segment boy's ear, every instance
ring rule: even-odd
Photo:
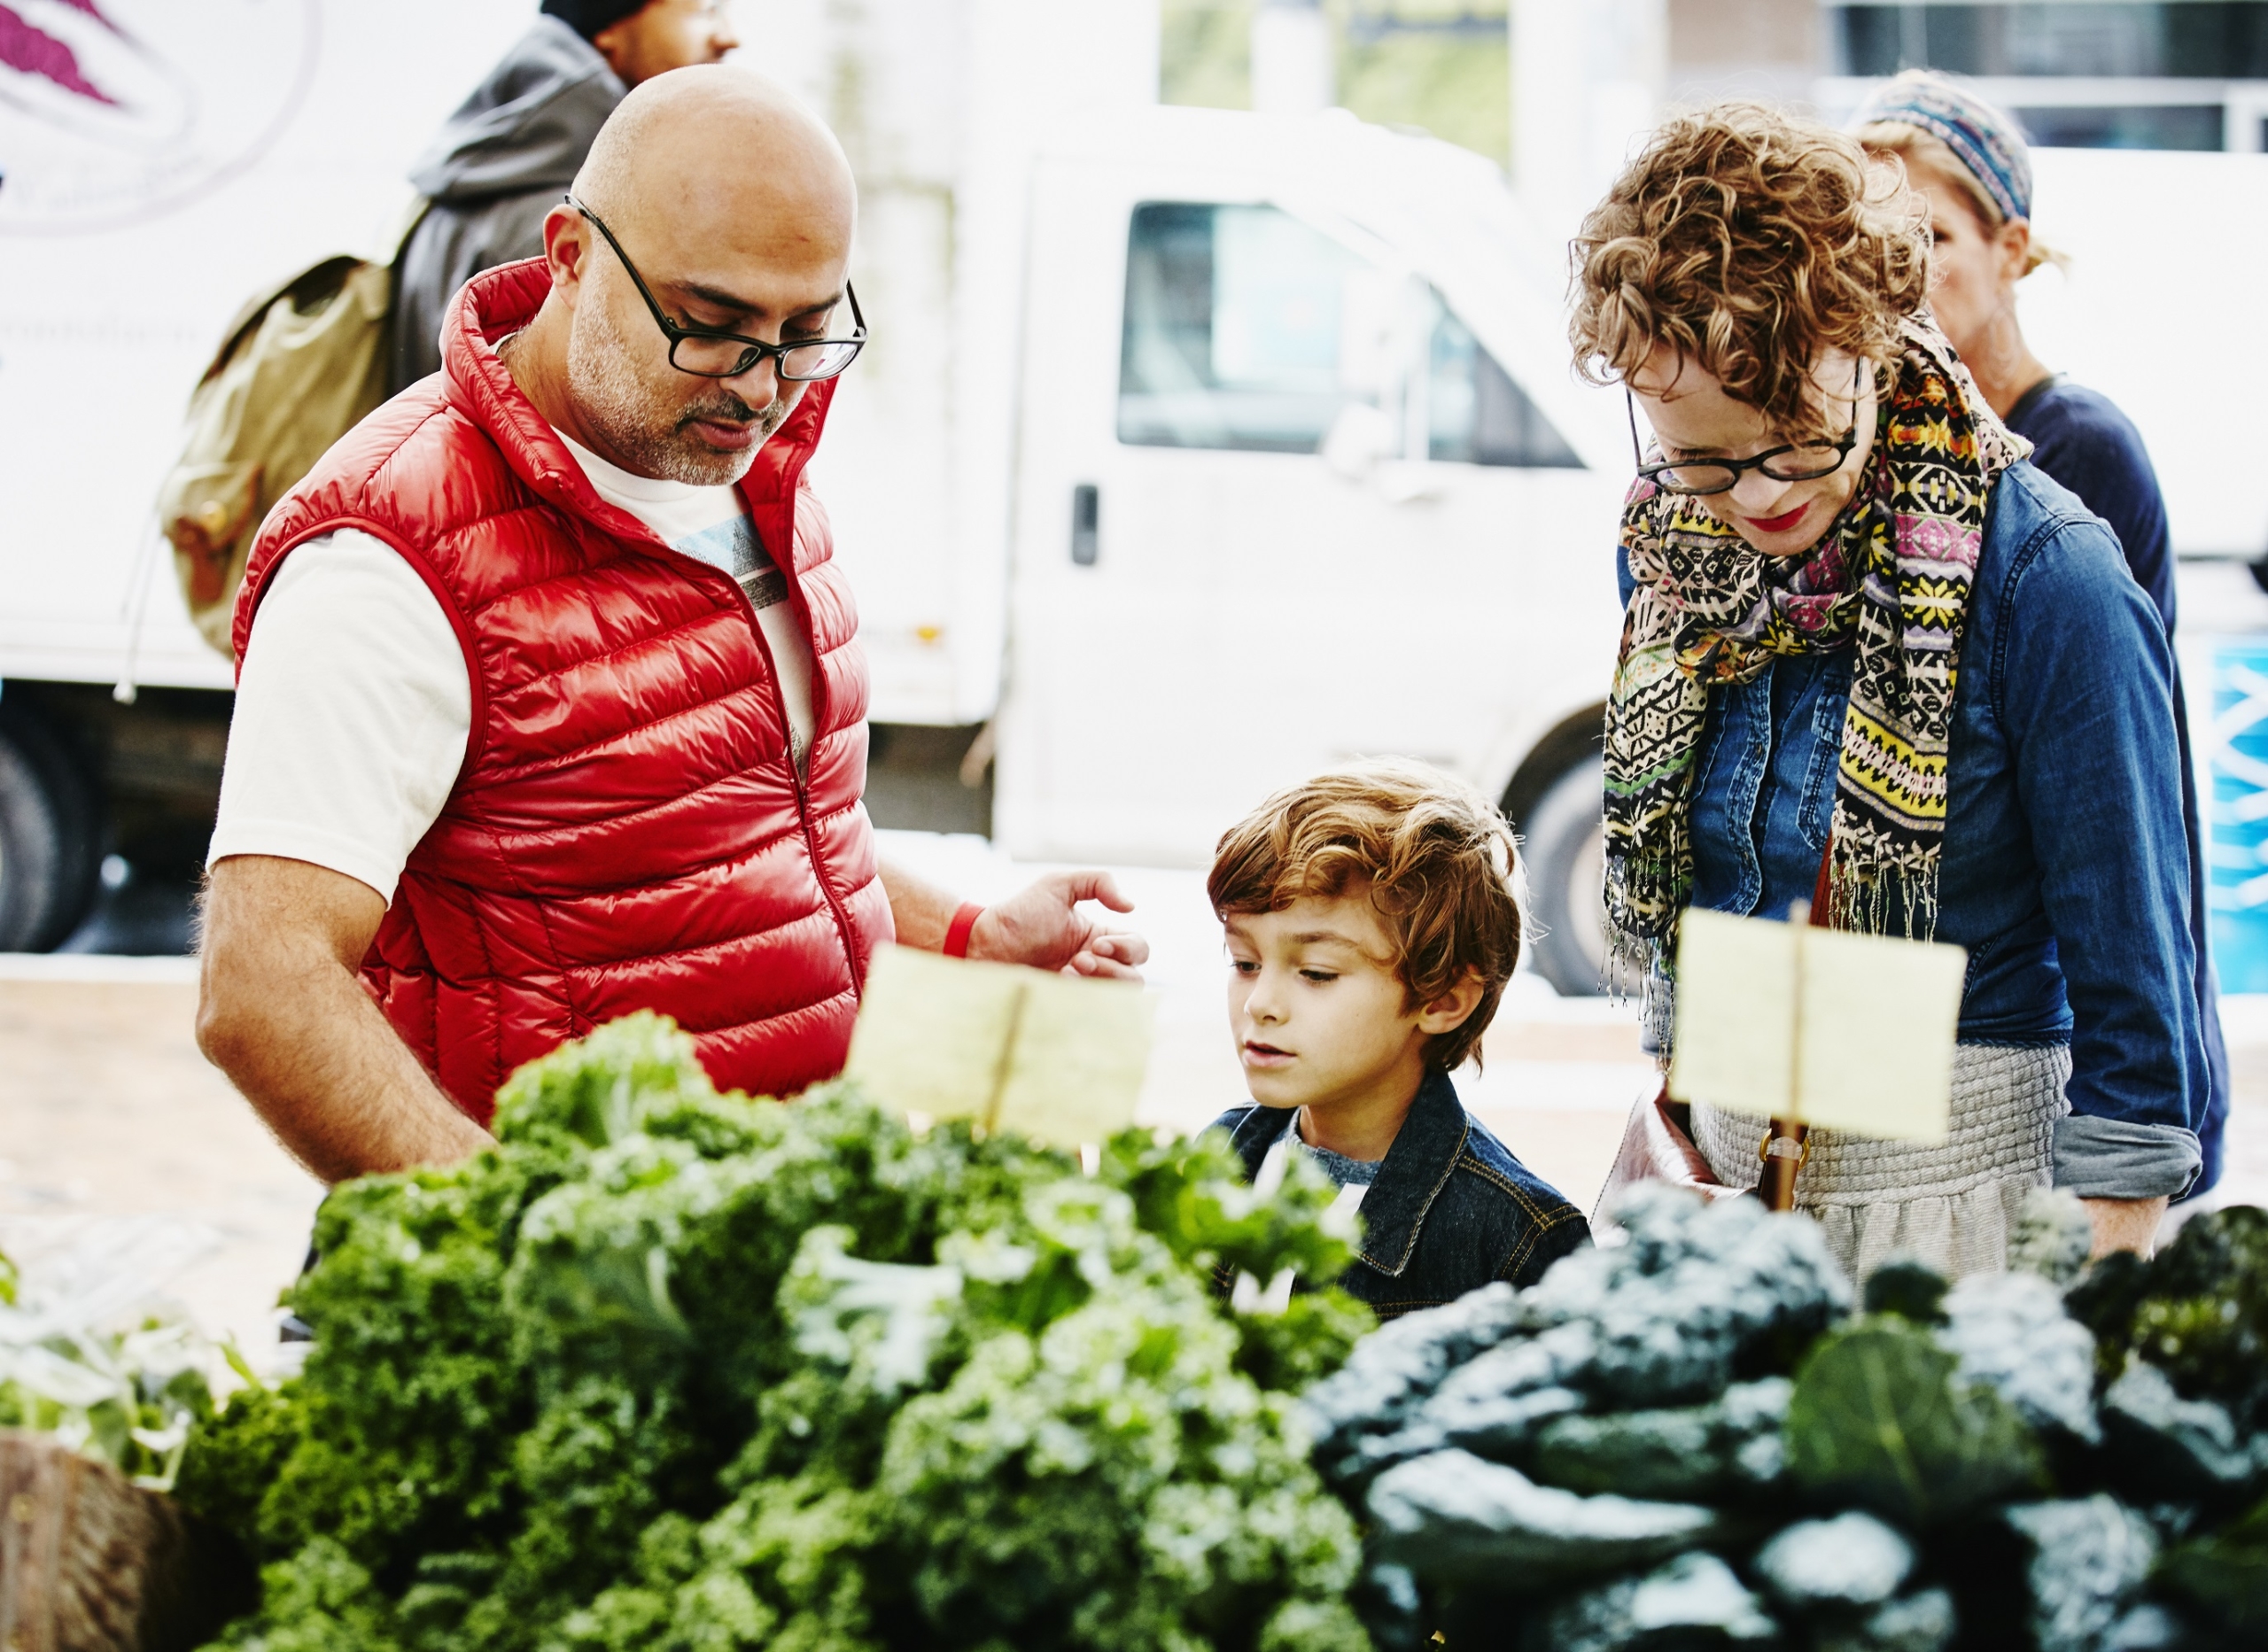
[[[1417,1020],[1418,1030],[1428,1035],[1436,1035],[1457,1029],[1474,1012],[1485,994],[1486,983],[1478,971],[1469,970],[1448,990],[1425,1005]]]

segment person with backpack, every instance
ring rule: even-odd
[[[413,169],[410,181],[429,203],[397,259],[389,394],[440,369],[439,330],[449,302],[470,276],[497,265],[542,252],[541,224],[582,164],[601,126],[632,87],[671,69],[717,62],[738,46],[722,0],[544,0],[542,14],[447,121]]]
[[[452,118],[416,167],[412,180],[428,198],[390,265],[344,252],[325,258],[255,295],[229,324],[190,399],[180,451],[154,501],[160,528],[172,548],[184,606],[206,642],[233,661],[232,614],[256,528],[333,443],[388,397],[440,368],[440,321],[463,282],[486,268],[542,252],[541,224],[582,164],[599,129],[630,87],[674,68],[714,62],[738,46],[717,0],[545,0],[543,14]]]

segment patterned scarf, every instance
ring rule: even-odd
[[[1660,492],[1641,481],[1625,504],[1621,540],[1638,585],[1628,608],[1605,731],[1606,902],[1617,978],[1634,966],[1666,978],[1692,882],[1691,789],[1713,685],[1751,682],[1776,657],[1856,645],[1856,663],[1842,732],[1829,873],[1836,927],[1884,933],[1895,885],[1908,933],[1933,931],[1946,799],[1946,756],[1959,654],[1992,484],[2031,447],[1999,422],[1934,326],[1909,322],[1892,385],[1879,403],[1875,447],[1852,500],[1816,547],[1802,557],[1765,558],[1709,513],[1701,499]]]

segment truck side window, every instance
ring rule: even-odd
[[[1509,467],[1582,469],[1582,463],[1561,435],[1454,314],[1441,306],[1431,342],[1429,381],[1429,455],[1433,460]]]
[[[1314,454],[1344,404],[1371,398],[1342,384],[1341,342],[1346,283],[1363,261],[1320,232],[1274,207],[1153,202],[1138,205],[1131,216],[1117,423],[1119,441],[1132,445]]]

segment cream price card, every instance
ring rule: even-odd
[[[1674,1097],[1748,1116],[1782,1119],[1880,1139],[1942,1142],[1947,1130],[1954,1043],[1966,965],[1963,949],[1689,910],[1682,918],[1677,966],[1674,1056],[1668,1086]]]
[[[878,1099],[934,1120],[966,1118],[1058,1147],[1099,1143],[1132,1121],[1152,1041],[1152,1000],[1140,986],[1129,982],[1076,978],[1018,966],[959,959],[893,945],[879,951],[871,966],[845,1072]]]

